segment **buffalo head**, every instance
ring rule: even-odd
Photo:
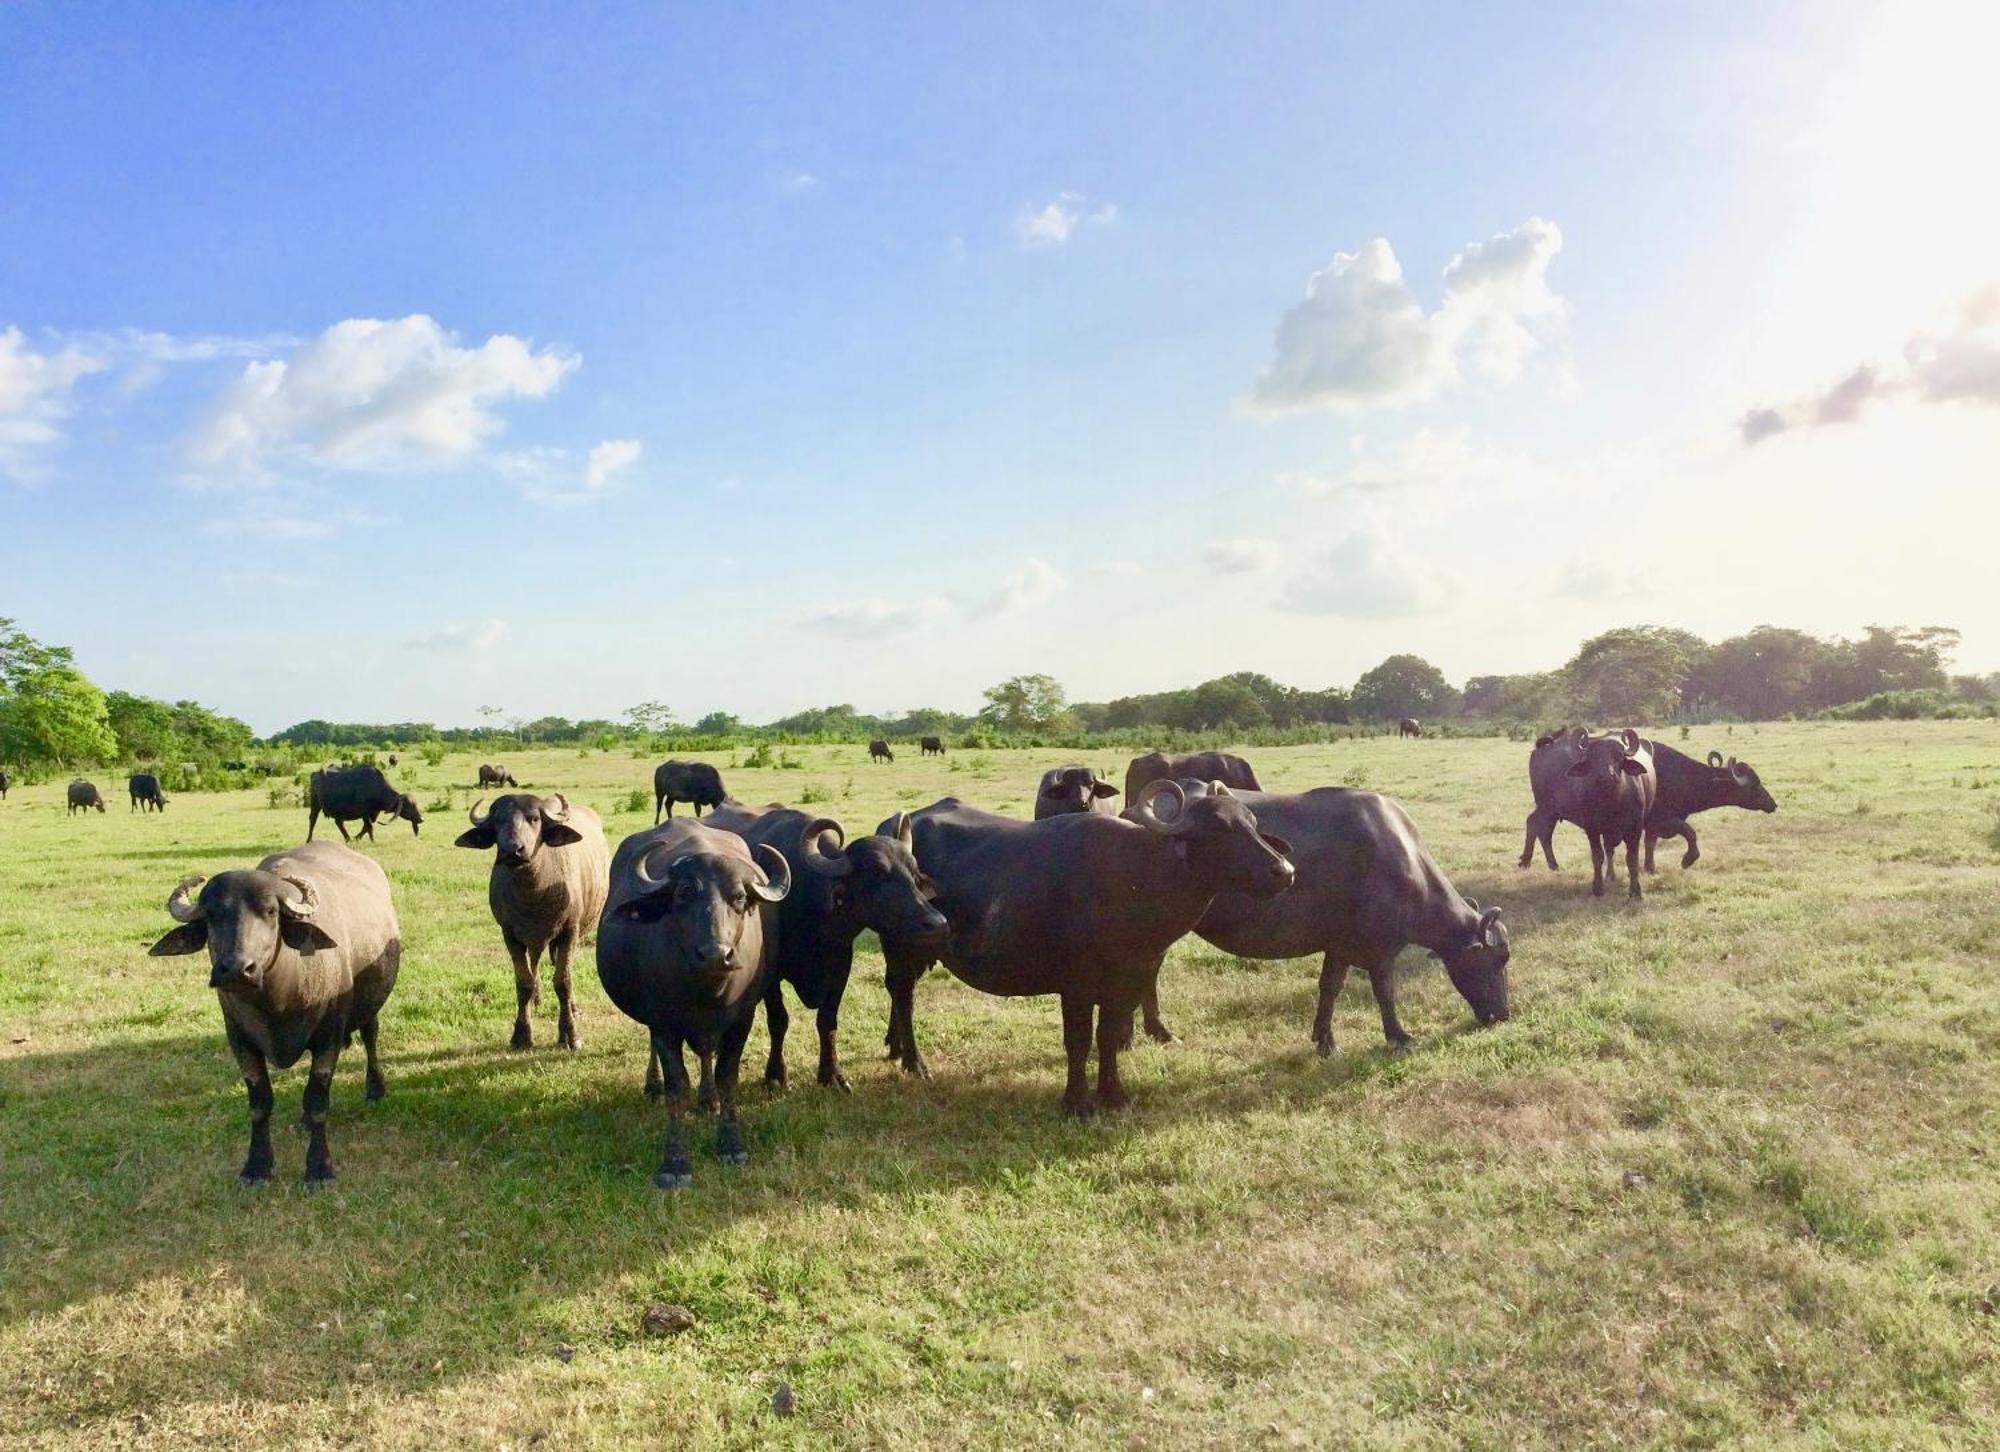
[[[1045,779],[1037,806],[1037,815],[1058,815],[1068,813],[1089,813],[1097,801],[1117,797],[1120,789],[1109,782],[1099,779],[1094,769],[1086,767],[1065,767],[1051,772]]]
[[[1187,791],[1175,780],[1164,778],[1146,784],[1132,805],[1130,816],[1150,831],[1173,839],[1174,850],[1201,882],[1212,883],[1217,891],[1233,891],[1261,897],[1275,896],[1291,887],[1296,872],[1288,858],[1293,846],[1283,838],[1260,832],[1253,813],[1224,783],[1210,782],[1200,796]]]
[[[762,904],[782,902],[792,888],[791,870],[780,852],[762,843],[753,850],[754,861],[719,853],[688,853],[671,859],[672,844],[657,841],[632,863],[632,872],[642,891],[619,909],[624,918],[666,925],[680,962],[697,983],[722,996],[737,973],[762,961]]]
[[[1762,783],[1754,769],[1732,757],[1725,760],[1720,752],[1710,751],[1707,763],[1725,785],[1726,799],[1724,804],[1755,811],[1770,813],[1778,809],[1775,800]]]
[[[581,841],[581,834],[567,824],[569,805],[560,793],[545,798],[527,794],[507,794],[496,799],[490,812],[482,817],[476,801],[468,812],[472,827],[457,838],[454,845],[477,850],[496,848],[499,865],[513,869],[530,865],[542,846],[559,847]]]
[[[1510,937],[1496,906],[1481,913],[1475,930],[1465,942],[1440,954],[1452,983],[1483,1025],[1503,1021],[1509,1017],[1509,992],[1508,969],[1511,953]],[[1480,912],[1476,899],[1466,898],[1466,905],[1475,912]]]
[[[930,946],[939,945],[949,934],[948,920],[931,905],[938,889],[913,856],[913,823],[908,813],[898,813],[892,833],[870,835],[845,844],[839,825],[827,817],[813,820],[802,830],[801,858],[821,894],[830,918],[870,928],[889,941]]]
[[[211,988],[257,990],[283,947],[305,954],[335,946],[333,939],[312,920],[319,901],[309,882],[258,870],[232,870],[207,880],[197,901],[189,902],[189,892],[205,882],[199,875],[184,879],[167,899],[167,911],[179,923],[149,949],[153,957],[192,954],[206,947],[211,957]]]

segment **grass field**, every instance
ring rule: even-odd
[[[0,808],[0,1443],[9,1446],[752,1446],[1965,1447],[2000,1438],[2000,724],[1978,722],[1703,728],[1689,742],[1753,761],[1783,810],[1703,817],[1704,861],[1684,874],[1668,851],[1643,903],[1591,899],[1581,834],[1558,833],[1562,874],[1513,867],[1527,806],[1523,745],[1496,740],[1362,741],[1255,753],[1268,787],[1361,784],[1401,798],[1459,889],[1504,905],[1514,938],[1514,1019],[1484,1031],[1421,952],[1405,956],[1408,1053],[1385,1053],[1362,974],[1342,998],[1337,1056],[1319,1060],[1308,1041],[1317,963],[1240,963],[1189,938],[1167,961],[1161,999],[1184,1043],[1127,1057],[1132,1113],[1082,1124],[1058,1116],[1063,1063],[1055,1002],[987,1000],[938,973],[919,988],[919,1028],[935,1082],[908,1082],[878,1057],[887,999],[867,940],[843,1016],[851,1098],[812,1084],[810,1018],[795,1018],[790,1095],[745,1087],[746,1170],[698,1157],[695,1189],[667,1196],[650,1187],[663,1113],[641,1097],[643,1033],[608,1006],[585,956],[580,1053],[507,1051],[512,979],[483,895],[490,855],[456,850],[474,761],[401,769],[431,817],[421,837],[385,823],[374,851],[394,882],[407,950],[381,1035],[390,1097],[364,1106],[358,1050],[342,1064],[333,1099],[334,1189],[303,1191],[297,1068],[278,1080],[278,1179],[258,1193],[237,1188],[246,1111],[202,958],[148,958],[177,878],[242,865],[303,836],[305,813],[254,792],[176,798],[164,816],[128,816],[119,779],[106,817],[65,818],[60,784],[16,789]],[[814,799],[855,831],[947,792],[1020,814],[1052,752],[995,752],[871,767],[860,749],[792,748],[800,769],[724,770],[743,801]],[[596,806],[615,839],[651,821],[625,804],[651,766],[628,755],[543,752],[506,758],[520,779]],[[671,1339],[641,1334],[642,1311],[659,1300],[691,1307],[697,1326]],[[789,1420],[770,1410],[779,1382],[797,1394]],[[555,1037],[548,993],[537,1040]]]

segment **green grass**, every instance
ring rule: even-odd
[[[1376,738],[1255,754],[1273,788],[1357,780],[1402,799],[1461,890],[1504,905],[1514,938],[1515,1019],[1485,1032],[1419,952],[1405,958],[1409,1053],[1386,1054],[1364,982],[1349,984],[1330,1061],[1308,1044],[1316,963],[1241,963],[1188,939],[1167,962],[1162,1002],[1186,1042],[1126,1059],[1137,1108],[1105,1122],[1064,1122],[1056,1005],[983,998],[939,973],[919,988],[920,1033],[936,1082],[908,1083],[877,1057],[886,1014],[879,958],[865,942],[842,1029],[853,1097],[811,1084],[809,1016],[795,1016],[789,1097],[746,1087],[747,1170],[699,1159],[691,1193],[652,1190],[662,1112],[640,1097],[644,1039],[582,971],[582,1052],[508,1053],[511,977],[483,896],[487,857],[454,849],[474,759],[403,765],[419,801],[454,800],[417,838],[389,823],[373,850],[395,883],[407,954],[382,1030],[389,1099],[365,1107],[356,1052],[334,1087],[335,1189],[304,1193],[300,1136],[279,1133],[279,1180],[261,1193],[236,1188],[246,1115],[202,959],[146,957],[180,875],[244,865],[303,834],[304,812],[267,806],[265,789],[176,798],[165,816],[65,818],[59,784],[16,790],[0,808],[0,1444],[32,1446],[758,1446],[1954,1447],[1993,1444],[2000,1410],[2000,982],[2000,726],[1976,722],[1708,728],[1692,739],[1754,762],[1784,810],[1701,818],[1705,859],[1683,874],[1672,843],[1642,905],[1591,899],[1581,835],[1558,834],[1564,873],[1514,869],[1527,802],[1522,745]],[[853,830],[948,792],[1021,814],[1053,752],[984,752],[871,767],[862,748],[789,748],[767,768],[725,773],[742,801],[818,799]],[[507,758],[520,780],[596,806],[615,839],[651,821],[631,804],[651,764],[570,749]],[[696,1329],[665,1341],[640,1334],[649,1302],[691,1306]],[[280,1079],[279,1124],[295,1118],[302,1074]],[[769,1410],[778,1382],[797,1391],[792,1419]]]

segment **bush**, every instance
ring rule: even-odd
[[[643,814],[652,803],[653,799],[645,789],[633,788],[614,807],[614,812],[630,814]]]
[[[447,754],[445,744],[437,741],[426,741],[419,748],[423,760],[428,766],[436,767],[442,764]]]

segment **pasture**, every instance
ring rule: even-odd
[[[1169,957],[1159,992],[1179,1045],[1140,1044],[1123,1062],[1135,1109],[1082,1124],[1057,1113],[1064,1066],[1055,1001],[985,999],[939,971],[917,990],[928,1084],[883,1063],[881,961],[866,938],[842,1018],[851,1097],[812,1083],[810,1016],[795,1012],[788,1095],[764,1091],[761,1025],[745,1058],[746,1169],[699,1156],[691,1192],[651,1187],[664,1113],[640,1094],[645,1036],[606,1003],[588,949],[579,965],[581,1051],[557,1051],[547,981],[534,1051],[509,1052],[512,980],[484,895],[491,854],[458,850],[475,759],[393,771],[429,814],[421,837],[384,821],[370,850],[393,880],[407,951],[381,1030],[388,1099],[364,1106],[358,1048],[342,1060],[331,1117],[340,1182],[317,1195],[300,1187],[299,1068],[278,1078],[276,1181],[238,1189],[246,1108],[201,958],[148,958],[178,877],[243,865],[303,837],[306,813],[254,791],[175,797],[163,815],[128,814],[122,776],[98,775],[111,812],[67,819],[61,782],[17,788],[0,807],[0,1444],[11,1446],[1128,1446],[1583,1447],[1992,1445],[2000,1399],[2000,724],[1983,722],[1699,727],[1681,746],[1750,760],[1782,804],[1777,816],[1702,816],[1703,862],[1684,873],[1670,841],[1642,904],[1588,896],[1589,853],[1574,828],[1557,833],[1563,873],[1514,867],[1529,801],[1521,742],[1379,738],[1250,753],[1270,790],[1359,784],[1400,798],[1460,890],[1503,906],[1513,935],[1514,1019],[1481,1031],[1437,967],[1407,953],[1402,1013],[1416,1046],[1386,1053],[1363,974],[1349,977],[1330,1060],[1308,1042],[1318,963],[1241,963],[1188,938]],[[865,747],[787,749],[792,764],[751,770],[713,756],[738,799],[812,805],[858,832],[947,792],[1022,816],[1043,767],[1080,758],[1122,777],[1124,756],[990,751],[922,760],[870,765]],[[526,788],[563,791],[601,811],[613,841],[651,821],[650,758],[568,751],[504,757]],[[640,1330],[649,1303],[690,1307],[695,1327],[664,1339]],[[789,1419],[771,1409],[780,1382],[797,1397]]]

